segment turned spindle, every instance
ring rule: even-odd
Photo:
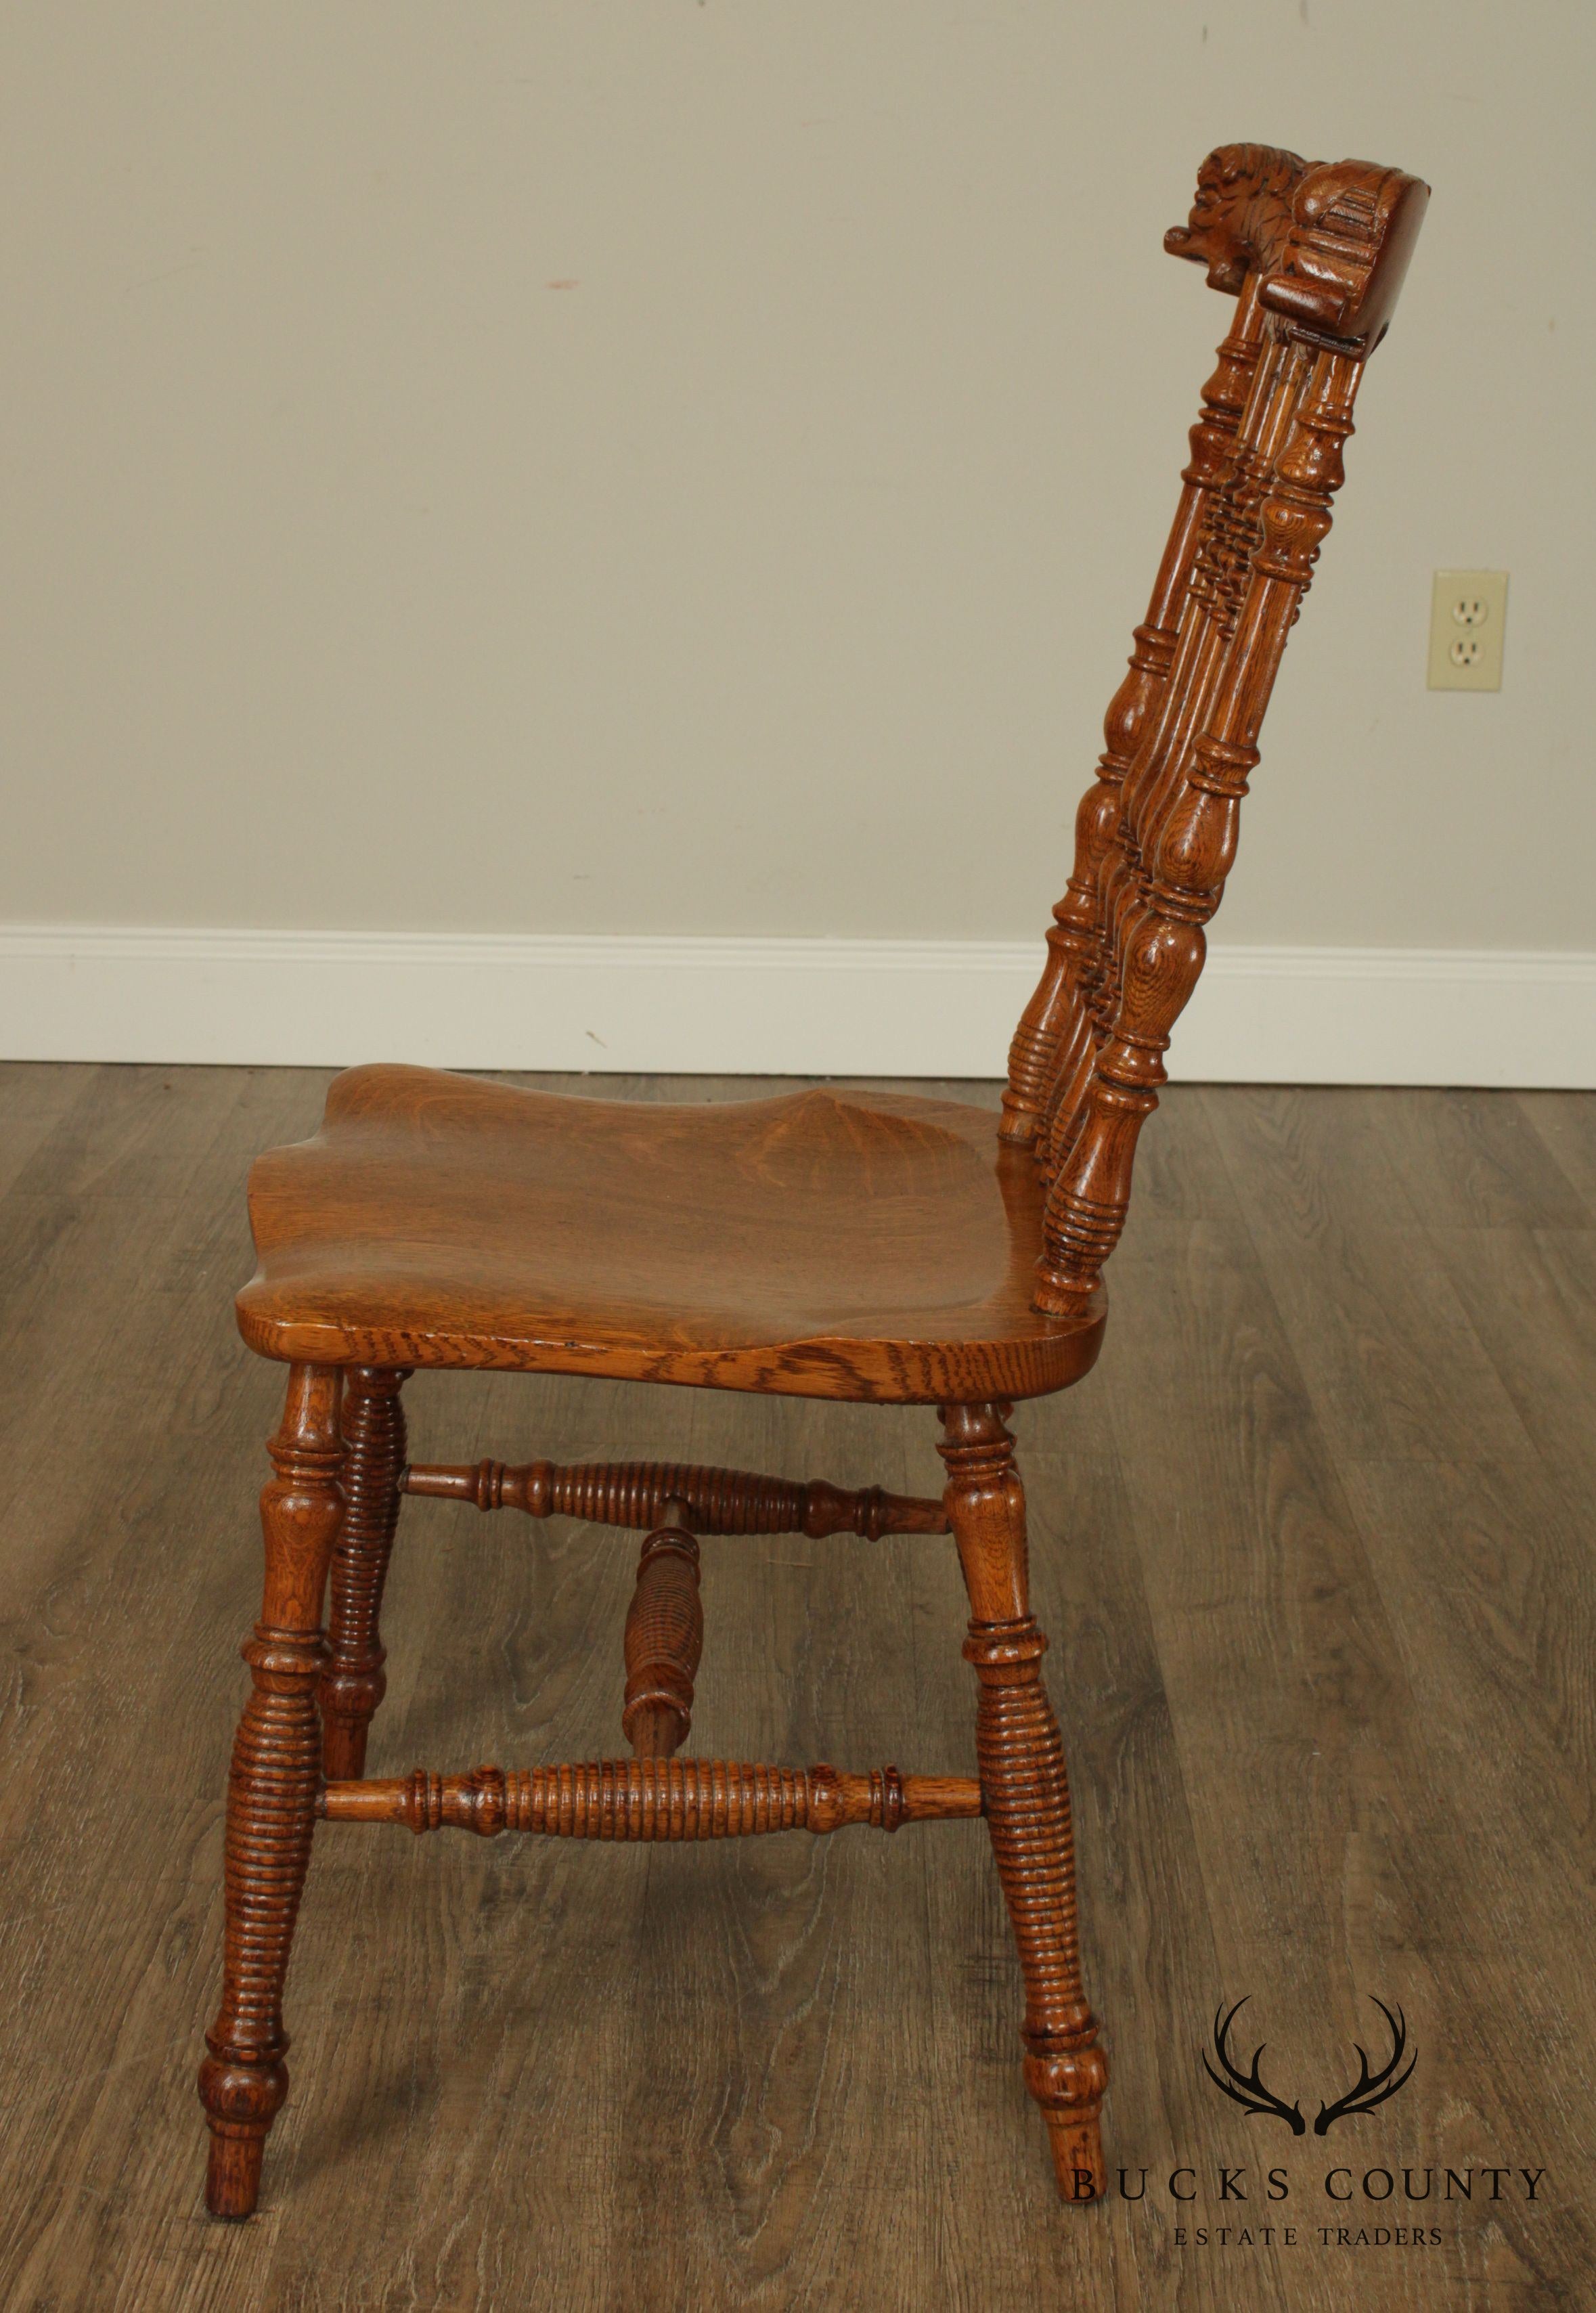
[[[983,1812],[982,1785],[970,1778],[902,1776],[895,1767],[850,1773],[823,1764],[804,1770],[728,1761],[674,1758],[582,1762],[513,1772],[486,1765],[463,1775],[440,1775],[417,1767],[408,1778],[328,1784],[318,1808],[328,1821],[391,1823],[420,1834],[450,1826],[493,1838],[505,1832],[590,1840],[677,1842],[759,1835],[801,1828],[819,1836],[855,1825],[893,1832],[903,1823],[977,1817]]]
[[[662,1525],[645,1540],[640,1554],[635,1591],[626,1621],[624,1644],[627,1677],[622,1719],[623,1732],[638,1759],[664,1759],[678,1750],[689,1730],[696,1675],[702,1650],[703,1625],[697,1542],[688,1527],[686,1502],[674,1499],[665,1503]]]
[[[512,1508],[538,1519],[557,1515],[623,1528],[655,1527],[672,1499],[684,1504],[695,1533],[723,1535],[802,1533],[814,1538],[846,1532],[873,1540],[890,1534],[946,1534],[946,1516],[941,1500],[896,1495],[876,1486],[851,1491],[823,1481],[793,1482],[742,1471],[656,1463],[562,1465],[542,1459],[520,1465],[487,1459],[474,1464],[413,1464],[401,1474],[401,1490],[409,1494],[468,1502],[485,1511]]]

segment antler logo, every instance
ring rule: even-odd
[[[1393,2043],[1390,2057],[1379,2072],[1371,2074],[1368,2057],[1361,2044],[1354,2044],[1360,2060],[1360,2079],[1334,2105],[1321,2104],[1313,2132],[1322,2137],[1337,2120],[1368,2112],[1397,2093],[1411,2074],[1416,2062],[1416,2052],[1399,2072],[1407,2045],[1407,2026],[1399,2005],[1394,2013],[1378,1997],[1371,1995],[1373,2004],[1380,2009],[1390,2030]]]
[[[1225,2014],[1222,2007],[1215,2012],[1214,2045],[1224,2075],[1215,2071],[1204,2051],[1201,2059],[1208,2076],[1221,2091],[1250,2116],[1272,2115],[1284,2120],[1294,2134],[1303,2134],[1305,2124],[1298,2104],[1286,2105],[1263,2084],[1258,2069],[1267,2044],[1260,2044],[1254,2054],[1250,2073],[1241,2072],[1230,2055],[1227,2044],[1230,2028],[1241,2006],[1245,2005],[1251,1995],[1246,1995]]]
[[[1260,2063],[1267,2043],[1258,2045],[1248,2071],[1242,2072],[1231,2054],[1228,2043],[1231,2027],[1250,1994],[1225,2011],[1222,2006],[1215,2013],[1213,2039],[1220,2070],[1216,2071],[1206,2050],[1200,2053],[1204,2069],[1219,2091],[1250,2115],[1273,2116],[1284,2122],[1296,2136],[1307,2129],[1298,2101],[1288,2104],[1268,2089],[1260,2076]],[[1369,2058],[1362,2044],[1354,2044],[1361,2063],[1357,2081],[1333,2103],[1321,2102],[1312,2132],[1322,2137],[1337,2121],[1373,2110],[1398,2092],[1411,2075],[1416,2062],[1416,2052],[1402,2064],[1407,2050],[1407,2026],[1399,2005],[1394,2011],[1377,1997],[1370,1996],[1387,2021],[1392,2038],[1391,2054],[1378,2071],[1371,2071]]]

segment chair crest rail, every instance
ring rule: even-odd
[[[856,1824],[894,1832],[903,1822],[978,1817],[983,1811],[981,1785],[970,1778],[900,1776],[894,1766],[855,1774],[820,1764],[808,1770],[688,1758],[593,1761],[513,1772],[485,1765],[463,1775],[439,1775],[419,1768],[403,1779],[329,1782],[319,1796],[316,1812],[329,1821],[394,1823],[418,1833],[452,1826],[492,1838],[505,1831],[588,1839],[683,1841],[753,1835],[798,1828],[820,1835]]]
[[[652,1463],[559,1465],[545,1460],[517,1465],[486,1460],[469,1465],[413,1464],[400,1474],[400,1490],[408,1494],[467,1501],[484,1511],[510,1507],[537,1518],[558,1515],[627,1529],[657,1526],[671,1499],[684,1503],[698,1534],[733,1535],[802,1533],[814,1539],[846,1531],[873,1540],[889,1534],[945,1534],[951,1529],[941,1499],[902,1497],[876,1487],[850,1491],[820,1481],[794,1482],[745,1472]]]

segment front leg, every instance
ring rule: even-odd
[[[266,1560],[262,1616],[242,1650],[253,1684],[235,1738],[227,1804],[224,1987],[198,2080],[211,2130],[206,2203],[215,2216],[241,2220],[256,2206],[265,2139],[288,2090],[281,2001],[295,1919],[308,1864],[320,1774],[321,1737],[316,1694],[326,1651],[321,1624],[328,1570],[341,1517],[340,1373],[332,1368],[291,1367],[283,1422],[269,1448],[276,1473],[260,1496]]]
[[[1026,1986],[1024,2079],[1046,2118],[1060,2195],[1069,2202],[1092,2202],[1106,2190],[1099,2115],[1108,2072],[1080,1975],[1070,1802],[1061,1737],[1039,1673],[1047,1642],[1030,1611],[1024,1499],[1001,1405],[943,1406],[940,1451],[950,1473],[944,1496],[970,1601],[971,1619],[963,1651],[978,1678],[977,1746],[986,1816]]]

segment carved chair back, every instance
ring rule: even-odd
[[[1203,394],[1173,524],[1126,676],[1105,717],[1105,751],[1077,814],[1074,867],[1048,935],[1045,972],[1013,1039],[1001,1131],[1007,1141],[1030,1144],[1049,1186],[1035,1306],[1060,1315],[1083,1311],[1125,1223],[1136,1137],[1167,1078],[1162,1056],[1206,960],[1205,926],[1218,907],[1236,849],[1240,809],[1277,668],[1328,530],[1364,363],[1385,333],[1427,199],[1427,187],[1401,171],[1354,162],[1311,165],[1275,148],[1235,145],[1217,149],[1203,165],[1189,223],[1165,236],[1170,252],[1206,265],[1209,285],[1236,298],[1235,314]]]

